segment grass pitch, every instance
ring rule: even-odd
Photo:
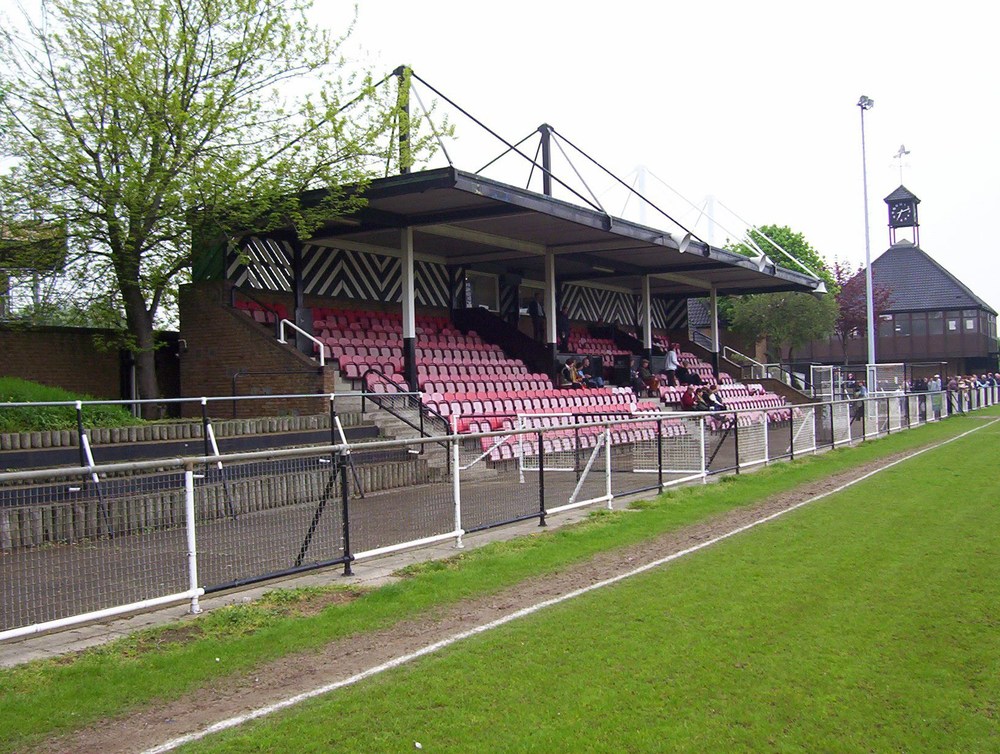
[[[907,462],[854,488],[660,570],[534,616],[288,714],[199,744],[198,748],[226,750],[411,751],[419,741],[425,750],[725,751],[996,751],[998,688],[998,495],[994,469],[1000,424]],[[167,632],[147,632],[75,657],[0,671],[0,751],[26,751],[44,739],[164,701],[289,653],[307,651],[333,639],[379,628],[463,598],[490,593],[610,549],[633,543],[881,457],[953,436],[981,425],[994,409],[770,468],[717,484],[675,490],[629,514],[599,514],[585,524],[470,551],[448,562],[427,564],[401,583],[332,605],[317,615],[298,615],[290,598],[228,609],[199,618],[181,642]]]
[[[991,469],[1000,453],[1000,425],[992,425],[970,436],[907,461],[823,501],[662,568],[473,638],[431,657],[303,706],[298,710],[192,746],[195,751],[409,751],[419,744],[424,751],[839,751],[1000,751],[1000,556],[1000,477]]]

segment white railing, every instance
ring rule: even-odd
[[[622,495],[659,491],[671,485],[695,481],[886,434],[998,402],[1000,387],[945,393],[927,393],[717,412],[645,412],[614,420],[556,415],[531,416],[532,426],[499,431],[353,443],[340,432],[337,444],[80,467],[0,473],[0,641],[170,602],[187,601],[195,611],[201,595],[320,567],[342,564],[347,574],[356,561],[448,540],[460,547],[465,534],[570,509],[586,503],[613,506]],[[430,443],[448,445],[450,463],[444,474],[409,460],[407,451]],[[363,497],[367,478],[371,489],[394,489],[393,494]]]
[[[281,319],[279,325],[279,330],[278,343],[287,344],[285,337],[284,327],[286,324],[292,329],[306,337],[319,347],[319,362],[321,367],[325,367],[325,345],[322,341],[287,319]]]

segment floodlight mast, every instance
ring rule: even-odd
[[[864,114],[874,106],[874,101],[863,94],[857,104],[861,114],[861,136],[863,171],[864,217],[865,236],[866,294],[868,364],[873,366],[876,362],[876,352],[873,295],[873,279],[871,266],[869,210],[868,197],[866,149],[865,141]]]

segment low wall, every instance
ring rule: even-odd
[[[91,446],[119,444],[128,444],[197,439],[203,438],[203,428],[201,422],[192,421],[149,424],[126,427],[87,429]],[[211,420],[216,438],[268,434],[323,429],[330,429],[329,414],[319,414],[306,416],[282,416],[245,419]],[[15,450],[26,450],[65,447],[77,447],[79,438],[76,430],[51,430],[0,434],[0,451]],[[343,427],[352,427],[361,424],[361,414],[353,412],[338,414]]]
[[[143,491],[140,484],[129,487],[128,491],[97,496],[93,482],[85,487],[87,498],[43,504],[29,503],[0,507],[0,551],[6,552],[17,549],[50,545],[67,545],[105,536],[141,535],[184,526],[184,491],[182,479],[175,474],[161,477],[171,484],[159,490]],[[198,485],[195,491],[197,521],[220,520],[232,515],[240,516],[256,512],[321,501],[330,479],[330,469],[263,474],[228,480],[225,486],[220,480]],[[413,459],[358,466],[348,475],[353,492],[355,474],[365,494],[423,484],[431,481],[431,473],[422,459]],[[339,486],[331,492],[331,497],[339,505]],[[110,481],[121,483],[121,478]]]

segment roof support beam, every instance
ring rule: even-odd
[[[713,288],[712,284],[704,280],[699,279],[684,275],[668,273],[656,273],[650,277],[682,283],[702,290],[708,291]]]
[[[497,248],[523,252],[540,256],[545,256],[546,248],[544,244],[526,241],[450,225],[430,225],[418,228],[420,232],[480,244]]]

